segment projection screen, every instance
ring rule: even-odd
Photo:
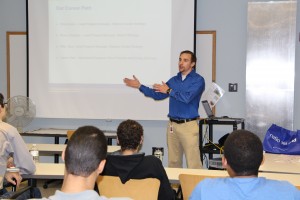
[[[28,46],[29,97],[37,104],[37,117],[44,118],[113,119],[167,120],[168,111],[168,99],[161,101],[155,101],[146,97],[136,89],[126,87],[123,83],[123,79],[135,75],[141,83],[150,87],[155,83],[165,82],[178,72],[178,55],[183,50],[193,50],[195,30],[194,21],[195,13],[195,0],[189,0],[43,0],[27,0]]]

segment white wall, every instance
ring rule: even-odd
[[[7,74],[6,67],[7,67],[6,60],[6,32],[9,31],[25,31],[26,29],[26,10],[25,6],[26,0],[1,0],[0,3],[0,90],[5,96],[7,93],[7,77],[6,79]]]
[[[216,63],[217,73],[216,82],[227,91],[217,105],[217,116],[227,115],[237,117],[245,117],[245,106],[246,66],[247,29],[247,0],[229,0],[225,1],[213,0],[198,0],[197,30],[216,30],[217,34],[217,58]],[[295,90],[294,113],[294,129],[300,129],[300,87],[296,87],[300,85],[300,49],[299,35],[300,29],[300,2],[298,2],[297,23],[296,59],[295,70]],[[239,87],[238,86],[239,91],[236,93],[228,93],[228,83],[238,83]],[[228,130],[223,130],[223,127],[219,127],[216,131],[221,135]]]
[[[224,97],[218,102],[216,114],[220,116],[225,115],[236,117],[245,117],[245,89],[246,55],[247,19],[247,0],[229,0],[225,1],[215,0],[198,0],[197,5],[198,12],[197,19],[197,30],[217,30],[217,63],[216,61],[217,75],[216,80],[219,85],[226,90]],[[26,31],[26,21],[25,0],[0,0],[0,91],[6,95],[6,80],[6,31]],[[82,125],[96,125],[103,129],[115,129],[120,121],[116,120],[108,123],[104,120],[82,120],[46,119],[35,119],[29,128],[51,127],[64,128],[75,128]],[[162,146],[166,148],[166,121],[140,121],[144,128],[145,136],[145,143],[142,150],[149,154],[151,153],[151,147],[156,146]],[[300,71],[299,67],[300,63],[299,40],[297,40],[296,51],[295,105],[294,126],[295,129],[300,129],[300,91],[299,87],[300,83],[298,79],[300,75]],[[221,135],[230,131],[232,127],[221,126],[213,130],[216,132],[216,141]],[[228,93],[228,83],[238,83],[238,93]],[[299,33],[300,14],[298,13],[297,32]],[[164,157],[164,163],[166,166],[167,153]],[[50,143],[52,139],[43,139]],[[298,11],[300,7],[298,3]]]
[[[216,30],[217,37],[216,68],[216,81],[226,92],[222,98],[218,103],[216,110],[219,116],[227,115],[236,117],[245,116],[245,95],[246,49],[247,25],[247,0],[232,0],[228,1],[210,0],[199,0],[198,4],[197,30]],[[228,83],[238,83],[238,92],[228,92]]]
[[[296,36],[297,36],[296,40],[296,44],[295,65],[295,82],[294,89],[295,87],[294,106],[294,129],[300,129],[300,86],[299,88],[300,84],[300,1],[298,1],[297,6],[297,13],[296,32]]]
[[[198,0],[197,30],[216,30],[216,83],[222,87],[226,92],[222,98],[218,103],[216,107],[216,116],[245,117],[245,107],[246,65],[246,52],[247,30],[247,0],[229,0],[225,1],[215,0]],[[214,139],[217,140],[224,134],[232,131],[232,126],[214,126]],[[228,92],[228,83],[238,83],[238,92]]]

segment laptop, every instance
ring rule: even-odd
[[[209,119],[214,118],[215,118],[215,117],[209,104],[207,100],[203,100],[202,103],[203,106],[206,114],[207,114],[207,118],[211,118]]]
[[[207,115],[207,118],[212,119],[217,119],[215,120],[219,119],[231,121],[233,120],[240,119],[238,118],[233,118],[226,116],[218,117],[214,116],[214,115],[208,101],[206,100],[202,100],[204,101],[201,101],[205,111]]]

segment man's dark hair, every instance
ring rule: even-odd
[[[224,146],[224,156],[227,160],[227,162],[237,176],[243,176],[258,175],[258,170],[261,163],[263,159],[263,148],[262,143],[258,136],[251,132],[246,130],[236,130],[231,133],[226,140]]]
[[[184,54],[188,54],[191,55],[191,62],[195,62],[196,64],[197,59],[194,53],[188,50],[184,50],[186,51],[182,51],[180,54],[180,55]]]
[[[143,135],[143,127],[137,122],[133,120],[129,120],[124,121],[118,126],[117,133],[118,141],[122,151],[126,150],[137,149],[139,145]]]
[[[86,177],[88,176],[97,169],[101,161],[105,159],[107,154],[107,141],[105,136],[103,132],[97,128],[92,126],[84,126],[77,129],[72,136],[68,142],[65,153],[65,164],[67,172],[70,174]]]
[[[4,97],[2,93],[0,93],[0,105],[3,109],[4,105]]]

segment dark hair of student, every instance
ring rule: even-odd
[[[118,127],[117,132],[118,141],[122,151],[127,150],[133,149],[137,149],[140,144],[143,134],[143,129],[141,125],[137,122],[133,120],[129,120],[128,118],[128,120],[121,122]]]
[[[194,53],[188,50],[184,50],[186,51],[182,51],[180,54],[180,55],[184,54],[188,54],[191,55],[191,62],[195,62],[196,64],[197,59]]]
[[[68,142],[67,147],[65,153],[65,161],[66,171],[70,174],[86,177],[88,176],[97,169],[99,165],[102,160],[106,159],[107,151],[107,141],[105,136],[103,132],[97,128],[92,126],[84,126],[77,129],[74,133],[71,138]]]
[[[2,93],[0,93],[0,105],[3,109],[4,105],[4,97]]]
[[[236,176],[245,176],[258,175],[258,170],[261,163],[263,159],[263,148],[262,143],[258,136],[251,132],[246,130],[236,130],[231,133],[226,140],[224,146],[224,155],[227,160],[227,162],[234,172],[235,172]]]

